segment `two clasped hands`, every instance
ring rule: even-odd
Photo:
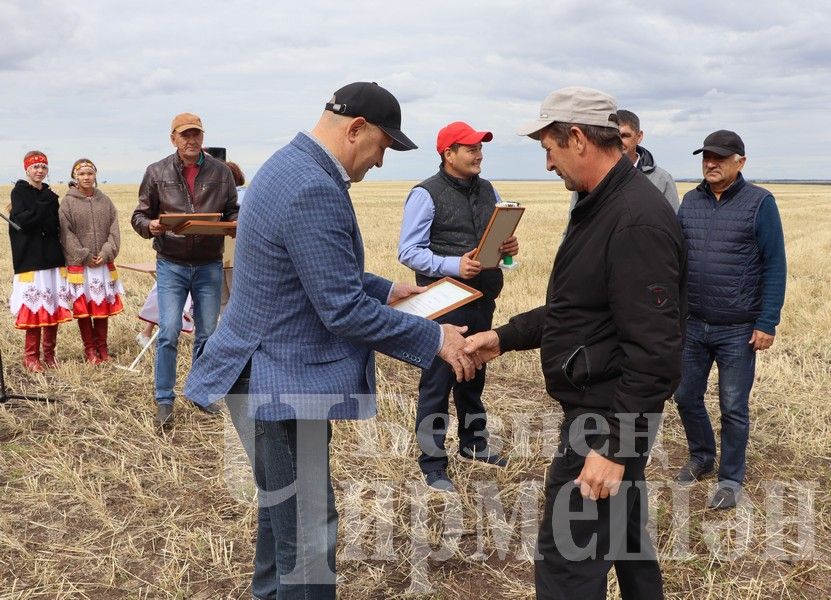
[[[470,381],[475,375],[477,369],[500,354],[498,337],[493,330],[472,335],[466,338],[467,327],[448,324],[442,324],[443,336],[443,342],[438,356],[449,364],[455,373],[457,382]],[[389,304],[416,294],[423,292],[428,288],[402,282],[395,282],[388,301]]]

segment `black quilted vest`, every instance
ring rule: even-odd
[[[720,325],[754,322],[761,312],[761,289],[762,257],[756,242],[755,229],[756,218],[762,200],[770,194],[767,190],[746,182],[740,174],[737,180],[717,201],[704,182],[685,195],[678,214],[688,247],[688,298],[690,315],[708,323]]]
[[[496,194],[490,182],[477,176],[468,181],[457,179],[447,174],[442,167],[437,174],[416,185],[424,189],[431,195],[435,211],[430,232],[430,251],[440,256],[461,256],[476,247],[484,232],[494,209]],[[460,281],[483,292],[485,299],[493,300],[497,298],[503,286],[503,276],[500,268],[482,272],[474,279]],[[418,285],[427,285],[437,279],[416,273],[416,281]]]

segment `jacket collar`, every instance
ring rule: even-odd
[[[639,145],[635,147],[639,158],[637,165],[638,169],[643,172],[650,172],[654,170],[655,166],[654,158],[650,151]]]
[[[739,172],[735,181],[722,193],[719,202],[720,204],[736,196],[742,188],[747,184],[741,172]],[[705,179],[695,188],[715,201],[715,196],[711,190],[708,183]]]
[[[67,196],[82,199],[88,199],[76,186],[71,186],[67,192]],[[103,193],[96,187],[93,194],[91,198],[96,199],[100,197]]]
[[[323,169],[344,191],[348,190],[350,184],[348,175],[343,167],[331,153],[319,142],[309,134],[300,131],[290,143],[292,145],[311,156]]]
[[[177,169],[181,173],[185,165],[182,160],[177,151],[173,152],[173,159]],[[206,161],[206,155],[204,152],[200,152],[200,155],[195,166],[202,167]]]
[[[47,191],[51,191],[51,189],[47,183],[43,181],[41,189],[39,189],[34,186],[26,179],[20,179],[16,182],[15,187],[19,190],[29,190],[34,193],[39,194]]]
[[[578,194],[578,199],[574,208],[571,213],[571,221],[578,222],[600,209],[619,186],[631,179],[636,172],[631,161],[626,155],[622,155],[620,159],[595,188],[590,193],[583,192]]]
[[[452,187],[466,196],[470,196],[478,192],[480,185],[480,179],[478,175],[475,175],[469,179],[460,179],[448,174],[442,165],[439,166],[439,176]]]

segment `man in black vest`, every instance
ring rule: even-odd
[[[741,173],[746,160],[744,142],[735,132],[720,129],[707,136],[702,147],[693,154],[703,153],[702,165],[704,181],[684,196],[679,215],[689,254],[688,292],[690,312],[684,349],[682,379],[675,396],[688,441],[690,458],[675,478],[679,483],[690,484],[713,473],[716,454],[715,437],[704,403],[709,373],[714,360],[718,366],[721,419],[721,456],[718,475],[719,482],[710,502],[710,508],[733,509],[739,499],[745,474],[745,458],[749,432],[749,396],[754,379],[756,351],[767,349],[772,345],[785,295],[786,265],[784,240],[781,222],[774,198],[769,191],[745,181]]]
[[[464,122],[453,122],[438,132],[437,149],[442,161],[438,173],[420,183],[410,192],[405,205],[398,251],[399,262],[415,270],[418,285],[427,285],[445,276],[451,276],[481,291],[482,297],[439,318],[439,322],[468,327],[468,333],[490,330],[496,300],[503,286],[502,270],[483,270],[472,255],[487,226],[495,205],[500,199],[490,182],[481,178],[482,143],[492,140],[492,133],[477,131]],[[428,486],[443,491],[456,491],[446,472],[448,462],[445,443],[448,420],[449,395],[452,389],[457,412],[460,458],[503,468],[508,462],[489,447],[485,408],[481,398],[485,380],[485,366],[469,381],[458,383],[452,370],[434,360],[433,365],[422,374],[419,385],[419,398],[416,422],[416,434],[421,452],[419,463]],[[503,242],[501,250],[504,255],[517,255],[519,242],[512,236]]]

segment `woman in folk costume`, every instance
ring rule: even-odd
[[[78,322],[87,361],[96,364],[110,360],[107,343],[108,318],[121,312],[123,308],[121,297],[124,291],[113,262],[118,253],[120,244],[120,233],[115,206],[109,198],[96,187],[97,169],[91,160],[83,158],[76,161],[72,167],[70,188],[61,203],[59,212],[62,244],[67,266],[73,313]]]
[[[9,227],[14,275],[10,306],[12,313],[16,316],[15,327],[26,331],[23,366],[31,372],[43,372],[43,365],[40,360],[41,340],[43,348],[43,361],[47,367],[56,367],[55,350],[58,323],[71,320],[69,293],[66,278],[65,261],[60,242],[60,230],[58,197],[44,181],[48,173],[48,159],[42,151],[30,151],[24,157],[23,163],[27,179],[17,181],[11,193],[10,218],[21,230]]]

